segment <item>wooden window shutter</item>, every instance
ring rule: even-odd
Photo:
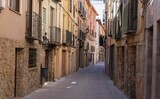
[[[115,38],[116,34],[115,36],[116,32],[116,16],[113,20],[113,32],[112,37]]]
[[[123,17],[122,20],[122,28],[123,26],[122,31],[123,33],[127,33],[128,29],[128,19],[129,19],[128,15],[129,17],[128,13],[129,15],[128,11],[129,13],[128,7],[129,9],[129,5],[127,3],[125,6],[124,4],[122,16]]]
[[[16,0],[16,11],[19,12],[20,10],[20,1],[18,0]]]
[[[119,23],[118,16],[115,17],[116,21],[116,40],[119,36]]]
[[[137,10],[138,4],[138,0],[132,0],[131,5],[131,10],[132,24],[132,30],[135,30],[136,32],[137,26]]]
[[[113,21],[111,19],[110,24],[110,34],[112,38],[113,32]]]

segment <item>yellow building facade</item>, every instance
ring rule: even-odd
[[[43,51],[43,68],[47,68],[48,70],[48,78],[46,79],[52,80],[62,78],[60,77],[68,75],[71,73],[77,70],[76,63],[76,41],[78,33],[78,17],[77,19],[78,0],[67,0],[59,2],[51,0],[44,0],[42,4],[42,30],[43,38],[42,38],[45,43],[43,45],[44,50]]]

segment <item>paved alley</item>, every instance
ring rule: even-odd
[[[119,90],[113,85],[111,80],[104,74],[104,63],[98,63],[98,64],[94,66],[90,66],[86,68],[82,69],[75,73],[67,77],[65,77],[55,82],[50,82],[46,83],[43,87],[27,96],[22,99],[129,99]]]

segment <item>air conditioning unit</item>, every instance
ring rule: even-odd
[[[3,10],[5,8],[5,4],[6,0],[0,0],[0,10]]]

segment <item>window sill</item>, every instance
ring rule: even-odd
[[[29,71],[36,70],[39,68],[37,67],[31,67],[30,66]]]
[[[11,8],[8,9],[15,13],[19,15],[21,15],[20,12],[18,12]]]

